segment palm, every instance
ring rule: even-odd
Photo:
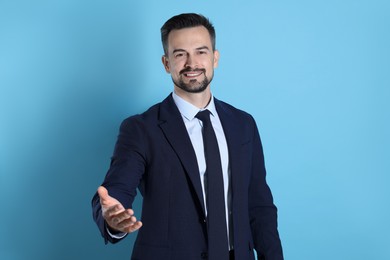
[[[130,233],[136,231],[142,226],[142,222],[138,221],[134,215],[134,211],[131,209],[125,209],[121,203],[116,199],[110,196],[106,188],[102,186],[98,187],[98,192],[100,199],[100,205],[101,203],[103,217],[109,226],[110,227],[115,230],[126,233]]]

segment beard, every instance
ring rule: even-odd
[[[204,91],[209,85],[213,79],[213,75],[212,74],[210,79],[206,76],[205,69],[195,69],[193,70],[189,69],[185,69],[181,71],[180,72],[180,76],[178,80],[175,80],[172,76],[172,80],[175,85],[179,88],[189,93],[200,93]],[[197,71],[202,71],[204,76],[204,78],[201,82],[196,79],[191,79],[188,84],[183,81],[183,73],[191,72],[195,72]]]

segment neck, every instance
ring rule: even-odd
[[[206,107],[209,103],[211,99],[211,94],[210,89],[208,86],[203,92],[197,93],[191,93],[184,91],[181,89],[175,86],[174,91],[177,95],[193,105],[201,109]]]

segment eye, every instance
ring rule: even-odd
[[[184,53],[176,53],[174,57],[177,58],[183,57],[184,55]]]

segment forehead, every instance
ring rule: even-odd
[[[203,26],[198,26],[196,27],[186,28],[177,30],[173,30],[169,33],[168,40],[168,48],[169,52],[170,52],[176,49],[193,49],[198,48],[203,46],[207,46],[211,51],[212,47],[210,35],[207,29]]]

